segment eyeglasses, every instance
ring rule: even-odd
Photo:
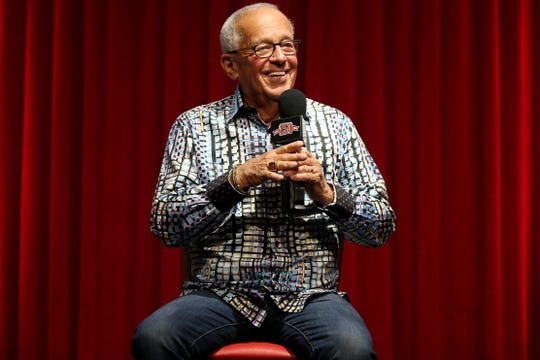
[[[241,52],[245,52],[248,56],[255,55],[260,58],[268,58],[272,56],[275,51],[277,45],[279,45],[283,54],[287,56],[291,56],[296,54],[298,47],[300,43],[300,40],[285,40],[280,42],[274,43],[260,43],[246,48],[229,51],[226,53],[233,54]],[[249,51],[251,53],[247,53]]]

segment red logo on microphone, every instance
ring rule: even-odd
[[[279,124],[278,128],[273,131],[273,135],[276,136],[286,136],[291,134],[297,131],[299,131],[299,126],[295,125],[291,122],[285,122],[287,123],[283,123]]]

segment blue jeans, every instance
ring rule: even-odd
[[[353,359],[378,359],[373,349],[371,336],[363,320],[348,301],[333,293],[317,295],[310,299],[301,313],[284,313],[269,301],[269,314],[260,329],[254,326],[220,298],[209,291],[199,291],[176,299],[160,308],[143,321],[137,328],[132,343],[132,355],[138,360],[191,359],[204,359],[215,350],[227,344],[246,341],[266,341],[280,343],[286,346],[300,359],[342,360]]]

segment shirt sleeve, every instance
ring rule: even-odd
[[[345,115],[338,139],[342,139],[339,165],[334,184],[336,199],[335,203],[322,210],[335,221],[346,239],[352,242],[369,247],[382,247],[395,230],[395,214],[390,204],[384,180],[379,170],[352,122]]]
[[[334,219],[347,219],[353,214],[355,206],[353,196],[340,186],[333,184],[329,184],[332,186],[334,193],[334,200],[329,204],[319,208],[324,212]]]
[[[198,174],[197,156],[193,138],[201,134],[192,134],[194,127],[190,125],[189,114],[182,114],[171,127],[152,203],[150,225],[151,232],[160,239],[163,244],[170,247],[183,246],[199,241],[222,225],[232,214],[234,205],[244,197],[236,192],[227,180],[228,172],[208,182],[201,181]]]
[[[227,211],[243,199],[246,195],[240,193],[234,189],[229,180],[229,173],[225,173],[209,183],[207,187],[206,193],[211,202],[221,211]]]

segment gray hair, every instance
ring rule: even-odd
[[[237,20],[244,15],[253,11],[265,8],[279,10],[277,5],[263,2],[261,3],[257,3],[240,8],[229,16],[224,23],[220,32],[220,37],[221,51],[224,53],[235,50],[237,49],[242,39],[243,34],[241,34],[237,26]],[[294,29],[293,22],[289,19],[292,33],[294,34]]]

